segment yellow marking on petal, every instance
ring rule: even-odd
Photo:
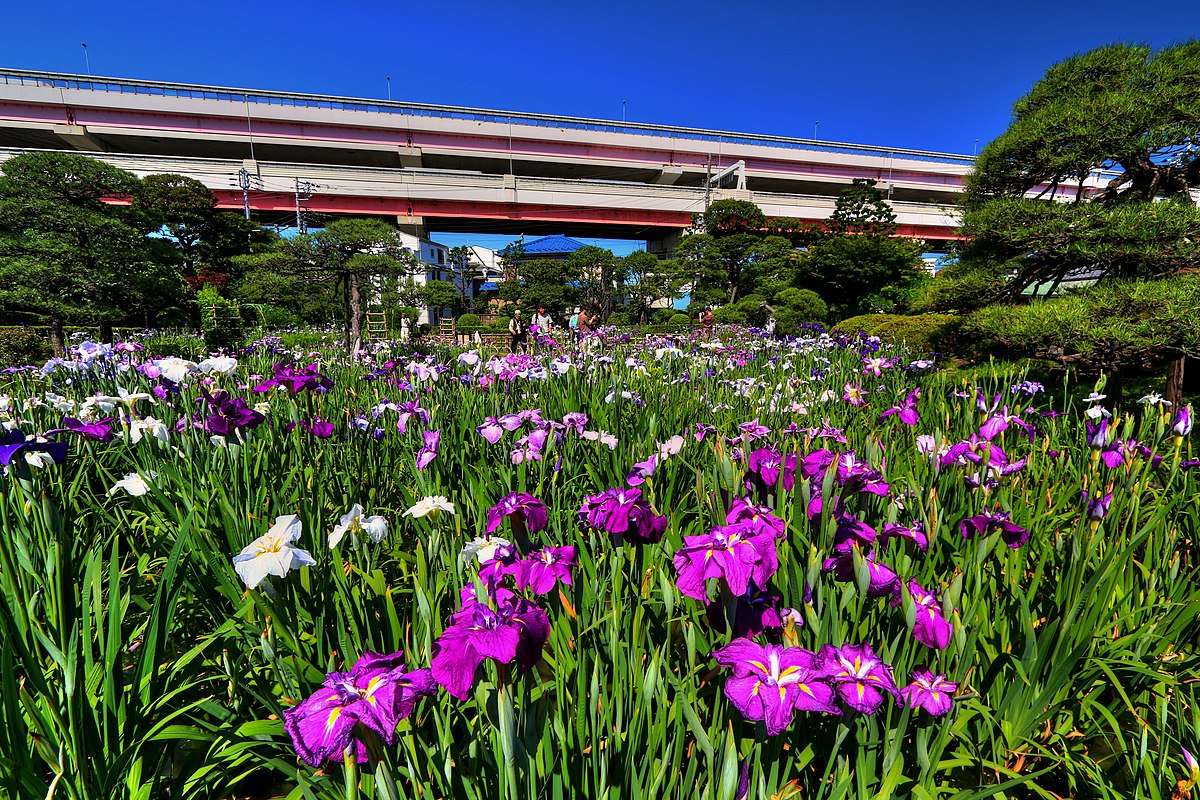
[[[863,700],[865,692],[865,688],[864,684],[858,683],[856,685],[858,696],[859,701]]]
[[[328,734],[333,728],[337,720],[343,712],[343,707],[339,706],[332,709],[326,725],[326,733]]]
[[[798,683],[797,686],[804,692],[811,696],[814,696],[814,693],[808,685],[804,683]]]
[[[751,693],[752,697],[757,695],[762,685],[763,685],[761,681],[756,681],[755,685]]]
[[[780,678],[787,676],[795,672],[799,671],[800,668],[797,666],[789,666],[780,672]]]
[[[879,682],[883,681],[880,677],[872,674],[872,675],[865,676],[867,680],[873,680]]]
[[[941,692],[934,691],[933,693],[932,691],[932,696],[935,701],[940,702],[941,697],[940,696]]]
[[[768,672],[767,666],[763,663],[759,661],[750,660],[748,663],[764,672]]]

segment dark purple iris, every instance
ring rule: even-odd
[[[115,436],[111,423],[114,418],[110,417],[92,422],[84,422],[72,417],[63,418],[64,427],[48,431],[47,435],[64,432],[76,434],[90,440],[106,443],[111,441]]]
[[[746,459],[747,477],[746,483],[748,490],[753,488],[755,477],[767,488],[774,487],[778,482],[786,492],[794,489],[797,464],[797,456],[793,454],[782,455],[777,449],[769,448],[759,448],[750,452]]]
[[[0,465],[8,466],[16,456],[22,453],[43,452],[47,453],[55,463],[62,464],[66,457],[68,448],[67,442],[52,442],[46,441],[40,442],[35,439],[27,440],[26,435],[17,428],[7,430],[0,440]]]
[[[972,538],[977,534],[986,536],[994,531],[999,530],[1004,541],[1011,548],[1015,549],[1020,547],[1028,541],[1030,534],[1026,529],[1011,522],[1009,513],[1001,510],[990,511],[985,508],[983,512],[977,516],[966,518],[960,522],[960,530],[964,538]]]
[[[606,531],[616,540],[630,541],[637,544],[652,544],[660,541],[668,521],[666,516],[655,514],[648,501],[644,499],[640,489],[611,487],[601,494],[586,497],[579,513],[580,519],[593,528]]]
[[[282,363],[275,363],[273,376],[254,387],[255,392],[265,392],[282,385],[293,395],[305,390],[324,392],[331,390],[334,385],[330,379],[320,373],[317,363],[311,364],[307,367],[298,369],[290,365]]]
[[[489,536],[496,531],[506,517],[511,517],[514,528],[519,524],[531,533],[535,533],[545,528],[548,522],[548,512],[543,502],[529,493],[513,492],[505,496],[488,510],[486,532]]]
[[[300,427],[316,438],[319,439],[327,439],[331,437],[334,431],[334,425],[326,421],[319,417],[315,417],[312,421],[301,421]]]
[[[211,435],[228,436],[241,429],[253,429],[262,423],[265,419],[264,415],[249,407],[243,398],[234,398],[225,390],[217,390],[210,394],[202,388],[202,397],[196,400],[205,404],[209,415],[203,422],[204,427]]]

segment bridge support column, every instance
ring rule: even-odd
[[[648,239],[646,245],[648,252],[660,257],[670,257],[680,242],[683,234],[683,229],[667,229],[664,234],[657,239]]]
[[[62,125],[56,123],[53,127],[53,133],[77,150],[97,152],[105,152],[109,149],[96,137],[90,134],[86,126],[73,124]]]
[[[405,214],[398,214],[396,217],[397,228],[406,233],[423,238],[427,238],[427,229],[422,216],[418,216]]]
[[[683,176],[683,168],[679,166],[668,165],[664,165],[661,170],[658,176],[654,179],[654,183],[660,185],[673,185]]]
[[[418,168],[423,166],[423,155],[420,147],[402,146],[398,148],[398,155],[402,168]]]

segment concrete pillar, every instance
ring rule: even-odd
[[[427,238],[427,230],[422,216],[403,214],[398,214],[396,218],[397,227],[402,231],[421,238]]]
[[[72,124],[66,125],[56,124],[53,127],[53,133],[77,150],[96,152],[104,152],[109,149],[96,137],[88,132],[87,126]]]
[[[648,239],[646,244],[648,252],[660,257],[670,257],[682,239],[683,229],[663,229],[658,239]]]
[[[654,180],[654,183],[660,185],[674,185],[684,173],[683,167],[671,165],[664,165],[658,175]]]
[[[398,155],[402,167],[407,168],[415,168],[423,166],[423,155],[420,147],[402,146],[398,148]]]

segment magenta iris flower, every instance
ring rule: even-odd
[[[851,708],[862,713],[873,714],[881,707],[886,697],[885,693],[890,694],[899,701],[900,691],[894,680],[891,667],[882,661],[868,644],[846,645],[839,648],[828,645],[823,646],[817,656],[819,666],[826,679],[831,682],[840,698]]]
[[[783,455],[773,448],[759,448],[750,452],[747,458],[747,490],[753,488],[753,482],[749,476],[755,476],[768,488],[774,487],[778,482],[786,492],[794,488],[798,457],[794,454]]]
[[[64,427],[47,431],[46,435],[65,432],[79,435],[87,439],[103,443],[110,442],[115,436],[111,423],[114,418],[110,417],[92,422],[84,422],[72,417],[64,417],[63,422]]]
[[[490,416],[486,418],[484,423],[476,427],[476,431],[490,444],[495,444],[502,438],[505,431],[506,430],[496,417]]]
[[[626,482],[630,487],[641,485],[645,480],[653,475],[658,465],[659,460],[656,453],[644,461],[635,463],[633,467],[628,474]]]
[[[316,416],[312,421],[301,421],[300,427],[316,438],[319,439],[327,439],[331,437],[334,431],[334,425]]]
[[[775,537],[780,539],[784,538],[786,529],[786,522],[773,514],[769,507],[755,504],[742,498],[734,498],[726,515],[727,524],[743,523],[752,529],[758,531],[769,530]]]
[[[907,526],[896,523],[889,523],[885,525],[878,535],[878,543],[881,548],[885,548],[893,538],[903,538],[914,542],[921,552],[928,552],[929,543],[927,534],[924,529],[923,523],[916,521]]]
[[[418,452],[416,459],[416,467],[418,471],[423,470],[428,467],[437,456],[440,442],[440,431],[432,431],[426,430],[422,432],[423,442],[423,446]]]
[[[759,644],[740,638],[713,652],[714,660],[734,673],[725,681],[724,694],[747,720],[764,722],[768,735],[777,735],[787,729],[796,710],[841,714],[834,702],[834,690],[826,681],[812,652],[801,648]]]
[[[430,418],[428,411],[420,407],[417,402],[405,402],[398,405],[398,418],[396,427],[401,434],[405,434],[408,422],[414,416],[421,421],[424,425],[428,425]]]
[[[397,723],[411,714],[417,699],[435,693],[436,685],[429,669],[407,671],[399,653],[384,655],[366,652],[347,673],[329,673],[322,687],[297,706],[284,712],[284,725],[300,758],[315,769],[330,761],[339,761],[353,742],[359,725],[377,735],[387,744],[395,744]]]
[[[201,391],[202,397],[197,400],[206,404],[209,415],[204,421],[204,427],[210,434],[220,436],[230,436],[240,429],[253,429],[265,421],[265,416],[249,407],[245,399],[239,397],[235,398],[223,390],[217,390],[210,394],[203,387]]]
[[[928,647],[943,651],[948,645],[953,632],[953,625],[944,618],[939,600],[936,595],[923,589],[916,580],[910,579],[908,586],[911,598],[917,607],[913,635],[916,640]],[[898,604],[898,597],[894,602]]]
[[[900,579],[896,572],[885,564],[878,562],[873,553],[867,553],[861,556],[868,573],[867,597],[881,597],[894,595],[898,591]],[[855,545],[851,542],[848,546],[835,551],[835,555],[824,562],[822,568],[823,573],[832,573],[835,580],[842,582],[854,582],[857,578],[853,557]]]
[[[732,636],[736,638],[754,638],[768,629],[781,629],[784,625],[784,618],[780,611],[781,603],[780,597],[751,585],[745,594],[737,598],[735,609]],[[725,633],[728,627],[722,602],[711,602],[705,607],[706,617],[713,629],[719,633]],[[803,618],[798,615],[799,625],[803,626]]]
[[[877,540],[877,534],[874,528],[852,516],[844,513],[837,516],[837,528],[834,540],[834,551],[840,553],[849,553],[851,545],[857,544],[864,549],[869,549],[874,546]]]
[[[528,599],[509,593],[498,593],[495,609],[472,599],[452,617],[452,621],[435,643],[431,665],[433,678],[451,695],[461,700],[467,700],[475,682],[478,669],[487,658],[504,665],[516,661],[521,669],[531,668],[539,661],[550,630],[549,620],[544,610]]]
[[[890,488],[888,483],[884,482],[881,470],[873,468],[865,462],[858,460],[854,451],[849,451],[838,457],[837,462],[836,479],[839,485],[850,491],[859,491],[880,496],[887,496]]]
[[[778,557],[774,537],[753,529],[743,523],[714,527],[706,535],[684,536],[684,546],[674,554],[673,561],[678,573],[677,586],[684,595],[707,603],[707,580],[723,578],[733,595],[743,595],[752,579],[757,587],[765,587],[778,568]]]
[[[545,528],[548,522],[548,513],[544,503],[529,493],[512,492],[505,496],[497,503],[489,508],[487,516],[488,522],[485,531],[489,536],[498,529],[505,517],[514,517],[514,525],[519,522],[525,525],[530,533],[535,533]]]
[[[996,530],[1000,530],[1002,538],[1009,547],[1015,549],[1020,547],[1028,541],[1030,534],[1026,529],[1011,522],[1009,513],[998,509],[993,512],[985,508],[983,512],[977,516],[966,518],[960,522],[960,530],[964,538],[972,538],[977,534],[985,536]]]
[[[655,514],[648,501],[644,499],[640,489],[611,487],[600,494],[586,497],[579,512],[579,518],[591,527],[608,532],[615,540],[630,541],[636,544],[652,544],[660,541],[668,521],[667,516]]]
[[[879,418],[879,422],[892,415],[897,415],[898,419],[905,424],[910,425],[916,425],[919,420],[919,415],[917,409],[920,389],[919,387],[912,390],[907,396],[902,404],[891,408],[883,412]]]
[[[324,392],[331,390],[334,384],[329,378],[321,374],[318,367],[315,363],[301,369],[297,369],[290,365],[279,363],[275,363],[273,376],[254,387],[255,392],[265,392],[282,385],[293,395],[305,390]]]
[[[957,688],[957,684],[946,680],[946,675],[932,673],[929,669],[919,668],[913,671],[912,683],[903,689],[903,697],[907,706],[913,709],[922,708],[935,716],[942,716],[949,712],[953,705],[953,696]]]
[[[800,470],[803,477],[818,485],[823,481],[824,475],[829,466],[836,460],[833,453],[826,449],[818,449],[806,455],[801,461]]]
[[[1172,426],[1172,431],[1174,435],[1182,437],[1190,434],[1193,426],[1191,405],[1181,406],[1177,409]]]
[[[572,584],[571,571],[576,565],[576,549],[572,545],[563,547],[545,547],[516,562],[510,570],[518,589],[523,591],[530,588],[536,595],[548,594],[559,581],[568,586]]]

